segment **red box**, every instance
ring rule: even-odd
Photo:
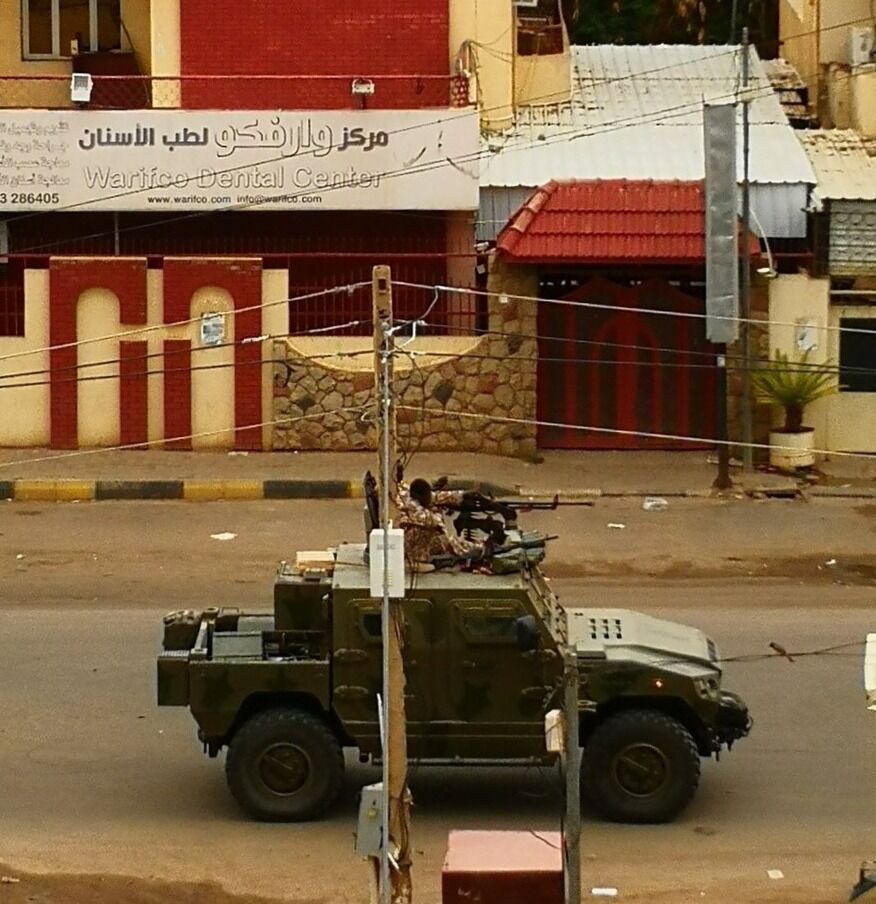
[[[442,902],[446,904],[564,904],[562,837],[558,831],[528,831],[455,831],[450,833],[447,852],[442,873]]]

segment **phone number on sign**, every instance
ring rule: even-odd
[[[0,204],[37,204],[41,203],[54,204],[59,203],[60,197],[58,193],[19,193],[15,192],[11,193],[0,192]]]

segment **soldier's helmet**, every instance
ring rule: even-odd
[[[431,506],[432,502],[432,492],[430,484],[425,480],[421,478],[417,478],[410,483],[409,494],[411,498],[422,506],[427,508]]]

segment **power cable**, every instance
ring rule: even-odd
[[[543,140],[538,140],[528,145],[511,145],[511,152],[525,150],[530,147],[540,147],[560,140],[574,140],[607,133],[641,124],[656,124],[660,122],[659,117],[664,113],[668,114],[667,118],[674,118],[701,110],[702,102],[698,100],[638,115],[601,123],[596,128],[578,128],[559,132]],[[144,229],[166,224],[228,211],[249,209],[281,199],[299,198],[311,194],[313,190],[265,197],[259,200],[206,211],[197,211],[149,224],[142,224],[123,228],[120,232]],[[382,180],[427,172],[444,167],[447,162],[453,165],[476,161],[493,155],[494,151],[487,146],[471,154],[398,170],[391,170],[375,175]],[[36,216],[62,212],[81,207],[90,202],[79,202],[50,210],[34,212],[11,218],[7,222],[11,223]],[[215,172],[224,174],[288,159],[285,155],[281,155]],[[428,122],[393,130],[387,134],[397,134],[442,123],[448,120],[439,118]],[[155,190],[148,187],[116,193],[101,200],[109,200]],[[55,243],[18,250],[14,253],[21,255],[49,248],[61,243]],[[774,88],[768,83],[758,90],[763,92],[763,98],[775,95]],[[116,231],[108,230],[83,237],[86,239],[114,235]],[[730,91],[712,99],[717,100],[722,98],[731,99],[739,94],[735,87]],[[603,80],[607,83],[632,79],[634,75],[627,75]],[[343,186],[332,186],[319,190],[323,193],[344,189]],[[673,68],[676,64],[669,66],[656,67],[653,71]],[[733,48],[725,53],[736,56],[738,49]],[[634,77],[641,78],[648,72],[643,70]],[[473,115],[479,115],[486,110],[474,110]],[[772,124],[787,125],[787,120]],[[297,156],[308,156],[316,150]],[[556,98],[554,93],[544,98]],[[502,105],[490,109],[502,109]],[[765,126],[771,123],[757,123]]]
[[[492,298],[504,297],[510,300],[533,302],[539,304],[550,304],[588,309],[639,314],[648,314],[699,320],[711,319],[753,324],[761,327],[770,325],[800,327],[796,322],[767,319],[744,318],[727,315],[717,315],[695,312],[670,311],[653,308],[646,308],[562,299],[541,298],[510,293],[448,286],[437,286],[440,291],[450,294],[464,294]],[[813,325],[814,329],[869,335],[876,335],[876,330],[826,325]],[[435,286],[398,280],[393,284],[412,288],[435,290]]]
[[[701,445],[715,445],[740,448],[742,443],[714,438],[683,435],[564,423],[532,418],[522,418],[444,410],[435,414],[442,417],[465,418],[517,425],[554,428],[611,435],[694,443]],[[834,457],[844,457],[862,459],[871,461],[876,460],[876,454],[868,453],[844,452],[820,449],[811,449],[812,454]],[[747,443],[748,448],[763,450],[800,451],[794,448],[775,444]],[[419,410],[410,407],[399,405],[398,410]]]
[[[144,440],[139,442],[92,449],[79,450],[53,455],[0,463],[0,469],[40,463],[83,456],[130,450],[138,450],[146,446],[153,446],[186,441],[248,430],[253,430],[275,425],[296,423],[301,421],[318,419],[334,413],[350,413],[364,410],[368,406],[352,406],[332,410],[292,417],[283,417],[239,427],[234,425],[220,429],[150,440]]]
[[[52,352],[59,349],[76,348],[82,345],[117,339],[125,339],[131,336],[158,331],[162,331],[199,322],[201,315],[169,324],[160,324],[135,328],[111,334],[47,346],[39,348],[0,355],[0,362],[7,360]],[[321,290],[294,297],[271,301],[236,309],[233,313],[237,314],[324,297],[331,294],[350,293],[371,284],[363,281],[358,283]],[[316,329],[299,335],[308,335],[352,327],[362,324],[364,320],[355,320],[335,326]],[[257,341],[257,336],[248,341]]]

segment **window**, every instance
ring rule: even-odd
[[[90,52],[118,50],[121,45],[121,25],[120,0],[22,0],[22,34],[23,54],[25,58],[62,57],[71,57],[71,42],[77,40],[79,52]]]
[[[863,392],[872,393],[876,392],[876,317],[872,318],[840,318],[840,383],[842,392]],[[850,330],[866,330],[870,332],[850,332]]]
[[[455,603],[459,625],[463,636],[469,644],[512,645],[517,644],[517,620],[522,613],[519,605],[513,601],[503,602],[466,602]]]

